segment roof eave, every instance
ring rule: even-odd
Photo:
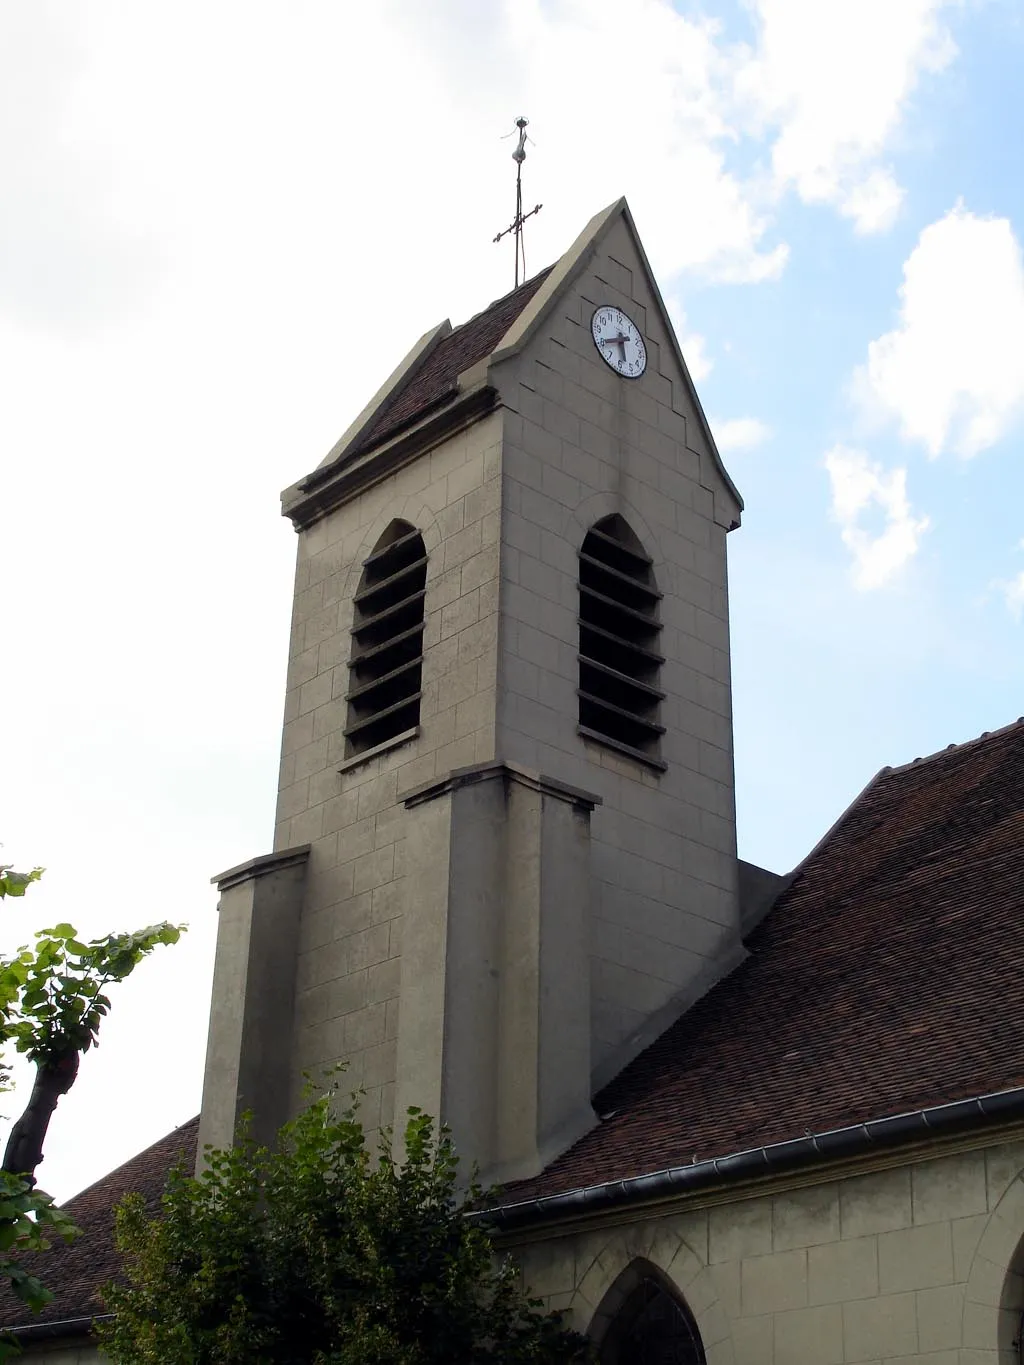
[[[282,514],[290,519],[297,531],[303,530],[340,505],[456,432],[478,420],[494,408],[497,396],[493,387],[483,383],[468,391],[455,393],[445,405],[428,413],[424,418],[350,461],[339,461],[333,468],[321,468],[282,494]]]
[[[906,1113],[890,1115],[858,1124],[614,1181],[610,1181],[483,1210],[473,1216],[504,1232],[598,1214],[614,1208],[652,1202],[809,1169],[930,1140],[995,1128],[1024,1120],[1024,1087],[1015,1087]]]
[[[47,1340],[88,1339],[96,1322],[112,1321],[114,1314],[99,1313],[91,1316],[82,1316],[54,1322],[31,1322],[13,1326],[0,1326],[0,1334],[12,1337],[20,1343]]]
[[[446,319],[422,335],[316,467],[316,469],[282,493],[282,503],[286,502],[318,473],[332,468],[352,452],[383,406],[409,380],[446,336],[453,330],[450,320]]]

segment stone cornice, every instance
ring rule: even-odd
[[[603,801],[601,797],[511,762],[497,760],[460,768],[411,791],[404,798],[405,807],[411,808],[483,781],[500,780],[521,785],[590,812]]]
[[[308,858],[311,846],[307,844],[256,857],[214,876],[211,881],[222,892],[250,880],[254,880],[290,867],[304,864]]]
[[[453,394],[451,400],[416,424],[365,454],[329,467],[319,468],[282,493],[282,513],[291,519],[296,530],[304,529],[338,506],[343,504],[466,427],[474,423],[496,406],[497,393],[489,384],[482,384],[463,394]]]

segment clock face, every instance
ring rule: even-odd
[[[601,356],[617,373],[627,378],[639,378],[645,370],[647,359],[645,344],[636,325],[617,307],[607,305],[597,308],[592,319],[592,336]]]

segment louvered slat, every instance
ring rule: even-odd
[[[663,765],[657,755],[658,744],[665,727],[659,722],[659,706],[665,695],[658,685],[658,674],[663,658],[653,647],[662,627],[656,615],[661,596],[653,581],[652,562],[621,517],[606,518],[588,533],[579,554],[579,731],[662,769]]]
[[[362,577],[355,597],[347,723],[345,733],[348,756],[358,755],[414,728],[419,722],[427,556],[420,532],[402,523],[392,525],[364,563]]]

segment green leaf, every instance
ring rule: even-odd
[[[116,1213],[116,1235],[128,1281],[103,1290],[109,1321],[99,1327],[102,1347],[109,1358],[137,1362],[189,1361],[236,1365],[249,1361],[301,1360],[334,1365],[430,1365],[469,1360],[517,1365],[564,1365],[582,1358],[583,1341],[525,1297],[510,1264],[496,1255],[485,1228],[466,1219],[470,1200],[482,1197],[472,1180],[468,1197],[459,1192],[458,1161],[447,1132],[418,1111],[408,1114],[406,1160],[396,1160],[385,1143],[375,1161],[359,1121],[357,1099],[341,1102],[336,1078],[279,1132],[271,1150],[254,1145],[243,1122],[234,1148],[204,1151],[205,1170],[197,1180],[182,1166],[170,1174],[158,1215],[152,1216],[138,1196],[125,1200]],[[419,1150],[409,1155],[409,1136]]]
[[[0,899],[7,896],[18,897],[23,896],[28,886],[41,878],[44,869],[40,867],[35,868],[27,873],[19,873],[13,870],[12,865],[0,865]]]

